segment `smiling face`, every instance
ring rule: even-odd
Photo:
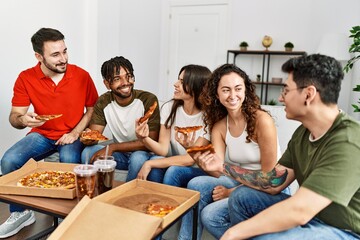
[[[67,48],[64,41],[62,40],[58,40],[60,41],[48,41],[44,42],[43,50],[43,54],[35,53],[36,57],[41,64],[42,71],[47,75],[49,75],[65,73],[67,68],[68,59]]]
[[[107,86],[118,98],[122,99],[126,99],[131,98],[134,83],[134,79],[132,77],[125,68],[121,67],[118,69],[114,68],[114,75],[112,80],[110,81],[107,80]]]
[[[283,92],[280,95],[278,100],[283,103],[285,107],[286,117],[289,119],[297,120],[301,119],[301,117],[305,115],[304,108],[303,109],[304,103],[306,99],[306,94],[303,86],[297,86],[293,79],[293,74],[289,72],[288,78],[285,83]]]
[[[232,111],[241,109],[242,104],[245,98],[245,86],[244,79],[237,74],[233,72],[230,73],[225,75],[221,77],[217,90],[217,96],[221,104],[227,109]]]
[[[174,84],[174,89],[175,87],[174,94],[173,98],[177,100],[185,100],[191,98],[192,98],[189,94],[184,91],[183,81],[184,77],[185,71],[182,71],[179,76],[177,81]]]

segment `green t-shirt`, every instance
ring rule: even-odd
[[[344,113],[340,113],[331,127],[326,134],[316,141],[309,141],[310,132],[302,125],[295,131],[284,154],[279,161],[280,164],[294,170],[296,178],[300,186],[307,188],[331,200],[331,204],[320,212],[316,217],[328,224],[341,229],[351,230],[359,234],[360,232],[360,124]]]

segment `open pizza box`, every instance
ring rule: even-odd
[[[161,228],[164,228],[197,203],[200,198],[200,192],[195,191],[184,188],[176,187],[158,183],[136,179],[111,190],[94,198],[93,200],[107,203],[140,212],[144,215],[146,215],[144,212],[147,205],[151,203],[166,205],[178,205],[175,209],[162,218]]]
[[[30,159],[22,168],[0,177],[0,194],[24,195],[31,196],[37,196],[44,197],[57,198],[72,199],[76,197],[76,189],[57,189],[41,188],[17,186],[18,181],[22,178],[32,173],[37,172],[41,172],[47,170],[68,171],[72,171],[77,164],[71,164],[47,162],[38,162],[32,159]]]
[[[66,240],[70,239],[85,240],[100,240],[120,239],[143,240],[153,239],[152,238],[155,232],[161,222],[160,218],[142,214],[126,209],[117,207],[103,202],[93,201],[87,196],[82,198],[82,199],[50,236],[47,240]]]
[[[57,239],[115,239],[129,239],[151,239],[163,229],[176,220],[183,214],[197,204],[200,197],[200,193],[196,191],[166,185],[142,180],[133,180],[117,187],[90,200],[86,197],[82,199],[79,203],[64,220],[48,239],[52,240]],[[151,201],[160,204],[168,204],[177,203],[177,207],[165,216],[161,217],[152,216],[144,213],[139,207],[147,205]]]

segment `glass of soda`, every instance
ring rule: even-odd
[[[114,174],[116,166],[116,161],[115,161],[113,156],[99,156],[94,163],[94,165],[97,169],[97,186],[98,194],[101,194],[111,189],[112,189],[114,177]]]
[[[83,196],[87,195],[91,198],[94,197],[95,189],[96,178],[97,168],[93,165],[83,164],[81,165],[77,165],[74,169],[74,170],[76,177],[76,188],[77,196],[78,200],[81,200]]]

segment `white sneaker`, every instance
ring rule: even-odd
[[[29,210],[26,210],[22,212],[12,212],[9,218],[1,225],[0,226],[0,238],[6,238],[10,236],[14,235],[20,231],[20,230],[26,226],[30,225],[35,222],[35,216],[33,211]]]

